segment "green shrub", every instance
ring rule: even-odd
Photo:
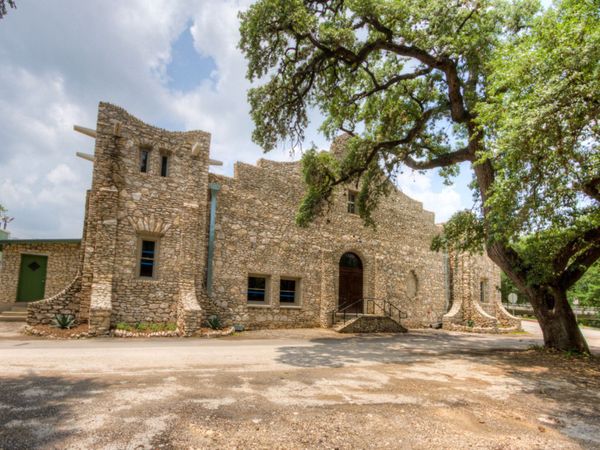
[[[152,333],[166,331],[177,331],[177,324],[173,322],[163,323],[139,322],[133,324],[129,324],[125,322],[120,322],[115,325],[116,330],[122,330],[131,332]]]
[[[54,317],[53,321],[53,325],[58,328],[63,329],[69,329],[73,327],[75,322],[75,318],[73,315],[65,314],[56,314]]]
[[[474,321],[472,320],[467,320],[467,327],[472,328],[473,328],[474,324]]]
[[[127,323],[123,322],[118,322],[120,323],[117,323],[115,328],[118,330],[131,331],[135,328],[131,325]]]
[[[207,320],[208,324],[211,329],[218,330],[222,329],[222,326],[221,321],[218,315],[212,315],[207,318]]]

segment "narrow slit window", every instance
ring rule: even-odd
[[[155,276],[156,268],[156,264],[157,248],[156,241],[148,240],[141,240],[141,246],[139,270],[139,276],[145,278],[152,278]]]
[[[162,155],[161,158],[161,170],[160,175],[163,177],[167,177],[169,172],[169,157],[166,155]]]
[[[355,214],[357,214],[357,209],[356,204],[357,196],[356,192],[350,190],[348,191],[347,192],[347,209],[348,213]]]
[[[487,302],[487,280],[485,279],[480,281],[480,302],[483,303]]]
[[[289,305],[297,303],[297,280],[293,279],[280,279],[280,292],[279,296],[281,304],[285,305]]]
[[[139,162],[140,172],[145,173],[149,172],[148,171],[149,165],[149,160],[150,150],[146,149],[141,149],[140,152],[140,160]]]
[[[247,298],[248,302],[257,303],[266,303],[267,297],[267,277],[252,276],[248,276],[248,283]]]

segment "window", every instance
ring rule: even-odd
[[[280,286],[279,301],[282,306],[290,306],[298,304],[298,294],[299,280],[293,279],[286,279],[282,278],[280,281]]]
[[[140,159],[139,164],[140,172],[145,173],[147,173],[149,169],[149,162],[150,150],[145,148],[141,148],[143,149],[140,149]]]
[[[249,276],[248,280],[247,301],[253,303],[266,303],[268,298],[267,292],[268,286],[268,281],[267,277],[263,276]]]
[[[160,174],[163,178],[168,176],[169,168],[169,157],[166,155],[162,155],[161,158],[161,170]]]
[[[348,190],[347,193],[347,209],[348,213],[355,214],[357,214],[357,209],[356,205],[357,193],[354,191]]]
[[[139,273],[139,276],[143,278],[154,278],[156,274],[157,256],[157,241],[145,239],[141,239],[140,242]]]
[[[480,282],[480,302],[483,303],[487,302],[487,279],[482,279]]]

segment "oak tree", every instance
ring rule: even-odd
[[[546,347],[589,352],[567,300],[566,292],[600,256],[600,178],[598,150],[599,68],[599,16],[593,0],[565,0],[544,11],[535,0],[259,0],[241,15],[241,48],[248,61],[248,78],[258,83],[248,93],[254,125],[253,140],[268,151],[285,140],[293,145],[303,141],[310,111],[317,110],[323,117],[320,129],[330,140],[343,131],[347,136],[345,156],[341,161],[324,152],[306,151],[303,157],[303,170],[308,189],[296,219],[303,226],[322,213],[336,186],[354,182],[360,187],[357,204],[360,214],[368,225],[379,199],[390,190],[391,181],[405,167],[420,171],[437,169],[449,182],[461,163],[471,164],[476,207],[453,216],[433,244],[434,248],[464,251],[484,250],[530,300],[542,328]]]

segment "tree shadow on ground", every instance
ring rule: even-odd
[[[497,377],[499,388],[517,386],[515,395],[532,395],[542,400],[543,406],[538,414],[551,416],[543,426],[555,428],[561,433],[580,440],[586,446],[600,446],[600,359],[596,356],[587,358],[575,357],[559,352],[554,353],[533,349],[530,345],[540,341],[527,336],[499,338],[425,331],[394,335],[365,335],[342,339],[315,339],[310,341],[311,346],[288,346],[279,349],[278,361],[291,366],[305,368],[342,368],[346,366],[381,364],[391,367],[397,366],[398,374],[412,376],[418,380],[423,366],[428,369],[427,373],[435,374],[436,366],[449,361],[462,360],[476,364],[477,371],[472,373],[473,386],[481,383],[480,374],[490,373]],[[455,374],[468,384],[471,375],[467,374]],[[449,407],[456,407],[450,399],[442,400]],[[447,386],[451,389],[455,380],[450,375]],[[538,420],[538,416],[530,418],[534,423]],[[464,396],[466,406],[469,396]]]
[[[89,399],[91,410],[93,406],[92,400],[96,391],[104,389],[107,385],[94,379],[79,379],[75,380],[58,376],[43,376],[32,373],[23,376],[0,378],[0,448],[13,449],[27,449],[44,447],[55,448],[62,447],[61,442],[78,432],[77,418],[74,412],[74,406]]]
[[[524,349],[538,341],[529,337],[501,340],[471,335],[452,334],[437,332],[421,332],[417,331],[404,334],[392,334],[357,335],[343,339],[328,338],[314,339],[310,340],[311,346],[304,345],[283,347],[279,349],[278,361],[282,363],[296,367],[311,368],[337,368],[349,364],[372,363],[409,363],[434,356],[469,355],[487,354],[496,351]]]

